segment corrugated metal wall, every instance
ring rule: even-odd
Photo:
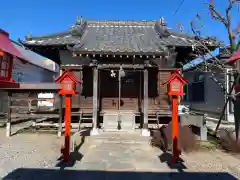
[[[15,82],[28,83],[37,83],[50,82],[54,82],[55,77],[58,77],[59,73],[51,71],[48,70],[29,63],[27,63],[17,59],[14,59],[12,77]],[[6,112],[7,110],[7,104],[6,106],[7,100],[7,94],[4,92],[0,92],[0,112]]]
[[[225,101],[225,95],[224,93],[218,84],[211,79],[211,75],[210,72],[205,72],[201,74],[204,76],[203,82],[201,82],[204,83],[204,89],[200,88],[197,89],[193,91],[192,88],[188,88],[187,101],[186,101],[190,106],[191,108],[199,111],[203,111],[214,114],[220,114],[223,108]],[[184,77],[188,80],[189,84],[188,86],[192,87],[196,83],[195,78],[196,72],[186,72],[185,74],[184,72]],[[217,79],[224,84],[225,82],[225,75],[224,73],[220,73],[216,75]],[[204,98],[202,98],[198,97],[196,101],[192,101],[192,98],[190,98],[190,95],[194,97],[195,96],[199,96],[203,94],[202,90],[203,92],[204,90]]]

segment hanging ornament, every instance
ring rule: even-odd
[[[114,70],[109,71],[111,72],[110,76],[113,78],[117,77],[116,76],[116,72],[115,74]]]
[[[195,47],[193,43],[192,46],[192,51],[195,51]]]
[[[76,21],[76,25],[81,25],[83,21],[82,15],[81,17],[78,16]]]
[[[125,72],[121,66],[119,72],[120,77],[125,77]]]

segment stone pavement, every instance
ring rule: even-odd
[[[138,134],[133,133],[129,133],[130,135],[122,133],[106,133],[98,137],[90,137],[88,140],[89,145],[87,149],[81,148],[83,149],[79,151],[84,155],[80,163],[76,163],[76,165],[74,168],[80,169],[97,170],[120,170],[125,171],[123,170],[130,171],[152,171],[155,169],[159,169],[162,171],[168,171],[169,169],[166,164],[160,163],[158,156],[152,156],[156,152],[149,144],[149,137],[142,137]],[[151,154],[150,156],[146,156],[146,154]]]
[[[190,154],[183,154],[183,162],[175,166],[169,165],[171,154],[165,154],[159,150],[151,147],[149,144],[149,138],[139,136],[139,133],[103,133],[102,135],[93,137],[87,137],[83,143],[80,137],[76,137],[76,145],[81,144],[81,147],[76,147],[75,152],[72,152],[71,157],[72,161],[68,164],[63,163],[58,159],[60,155],[59,149],[64,139],[58,139],[56,135],[36,134],[23,134],[11,137],[10,139],[0,139],[0,152],[5,151],[7,160],[0,157],[0,175],[4,180],[37,179],[41,180],[50,179],[82,179],[86,180],[95,179],[103,180],[132,179],[139,179],[143,180],[154,179],[164,179],[168,180],[175,179],[195,179],[230,180],[235,179],[239,179],[240,175],[240,160],[230,155],[217,150],[208,150],[193,152]]]

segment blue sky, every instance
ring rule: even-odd
[[[182,0],[150,0],[146,1],[140,0],[125,0],[117,1],[103,0],[99,1],[93,0],[40,0],[42,1],[25,0],[17,1],[15,0],[1,1],[0,22],[0,27],[10,33],[11,38],[15,40],[19,38],[23,39],[28,32],[32,35],[40,35],[57,32],[65,30],[73,24],[75,23],[77,16],[82,16],[86,19],[126,19],[139,20],[158,19],[163,16],[171,28],[175,29],[177,23],[183,24],[185,31],[189,33],[189,22],[195,15],[198,11],[202,17],[202,22],[205,26],[202,30],[203,34],[208,35],[215,35],[219,39],[227,42],[226,33],[224,27],[220,24],[210,19],[207,7],[204,3],[207,0],[185,0],[182,6],[175,16],[173,15]],[[240,19],[238,18],[239,14],[236,7],[232,16],[234,25],[240,23]],[[215,0],[220,10],[223,10],[228,0]]]

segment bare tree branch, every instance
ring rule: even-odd
[[[231,53],[233,53],[236,49],[236,36],[238,32],[236,33],[233,32],[231,26],[231,17],[230,13],[233,7],[237,2],[238,4],[238,0],[228,0],[228,5],[225,10],[225,17],[216,9],[215,5],[214,0],[210,0],[210,2],[206,2],[205,4],[207,4],[209,8],[212,18],[221,22],[226,27],[228,34],[228,38],[229,40]]]
[[[191,64],[191,62],[189,63],[195,67],[197,71],[204,72],[210,72],[210,78],[219,85],[223,92],[228,96],[235,97],[239,95],[239,94],[230,93],[225,87],[225,86],[222,82],[218,80],[216,72],[216,68],[225,72],[228,67],[219,57],[215,56],[212,55],[211,51],[212,51],[209,47],[211,44],[211,42],[217,42],[210,38],[202,38],[200,37],[200,33],[199,26],[196,25],[192,19],[190,22],[190,27],[193,33],[197,38],[194,45],[193,46],[194,52],[203,59],[203,63],[198,64],[200,65]],[[230,44],[230,49],[227,47],[223,47],[225,52],[224,54],[228,56],[232,56],[230,55],[237,49],[235,48],[240,48],[240,37],[238,40],[236,45],[236,42],[237,37],[240,33],[240,25],[236,26],[238,27],[234,29],[230,26],[232,26],[231,21],[231,11],[233,7],[233,5],[238,1],[236,0],[228,0],[228,4],[225,10],[225,14],[221,14],[217,9],[214,4],[214,0],[210,0],[210,2],[204,3],[208,5],[212,18],[218,21],[223,24],[226,29],[228,33],[228,37]],[[239,71],[238,73],[237,69],[233,69],[230,73],[229,75],[235,77],[235,73],[239,75]],[[199,13],[197,13],[195,18],[198,20],[201,20],[201,17]],[[204,54],[205,54],[207,53],[209,54],[208,58],[212,60],[209,63],[209,61]],[[185,62],[188,63],[190,62]]]
[[[227,22],[227,21],[223,15],[218,11],[217,10],[214,4],[214,0],[210,0],[210,2],[205,2],[205,4],[207,4],[209,8],[211,15],[213,19],[218,20],[225,24],[226,26]]]

